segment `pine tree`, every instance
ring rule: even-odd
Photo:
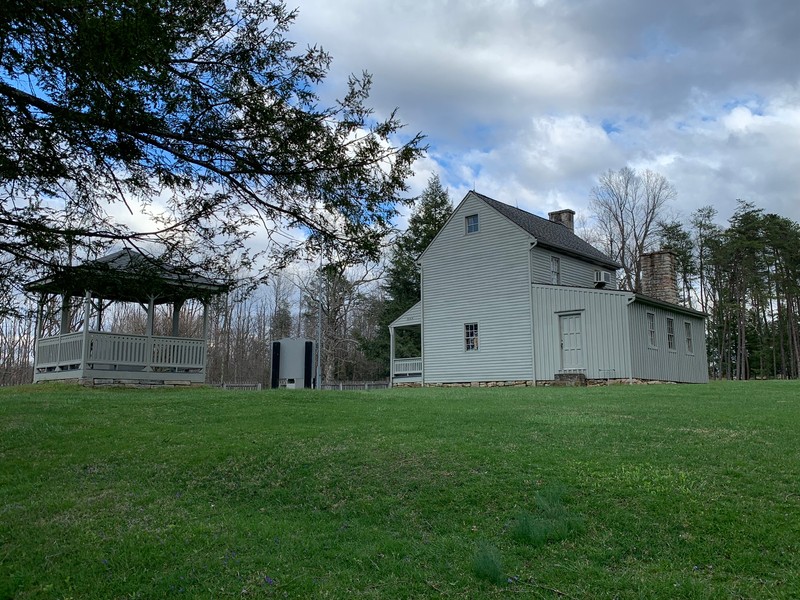
[[[332,57],[315,45],[301,51],[288,35],[297,14],[281,0],[177,1],[77,0],[32,3],[25,0],[5,0],[0,25],[0,316],[8,309],[9,293],[53,262],[55,253],[96,252],[101,244],[144,246],[165,252],[165,260],[233,278],[231,264],[244,264],[254,270],[254,279],[277,270],[301,256],[318,254],[322,247],[376,259],[401,205],[412,165],[424,150],[420,134],[397,139],[402,125],[394,112],[379,120],[368,104],[371,75],[351,76],[344,96],[327,108],[319,98]],[[145,218],[141,227],[114,218],[113,204],[139,210]],[[245,242],[259,231],[270,250],[257,257]]]
[[[679,221],[667,222],[663,221],[658,224],[658,237],[662,249],[668,249],[674,251],[676,258],[676,268],[680,300],[683,305],[692,308],[692,295],[694,279],[697,274],[697,269],[691,235]]]
[[[383,289],[386,296],[377,335],[373,340],[362,340],[362,346],[366,354],[386,365],[385,375],[389,374],[390,344],[388,327],[391,323],[420,300],[420,274],[416,261],[450,217],[453,209],[448,192],[442,185],[438,175],[433,175],[428,182],[426,188],[416,202],[406,231],[399,235],[395,241]],[[419,356],[421,351],[421,342],[419,335],[409,331],[399,331],[396,340],[396,352],[398,356]]]

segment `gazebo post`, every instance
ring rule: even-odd
[[[68,333],[69,325],[69,306],[68,302],[69,294],[66,292],[62,292],[62,303],[58,338],[57,357],[57,362],[56,371],[62,371],[61,365],[62,347],[63,334]]]
[[[102,320],[103,306],[103,302],[102,298],[98,298],[98,309],[96,325],[95,330],[98,331],[102,331]]]
[[[154,348],[153,340],[154,322],[154,310],[155,300],[154,296],[149,296],[147,312],[146,335],[147,339],[146,344],[146,363],[144,371],[148,372],[152,371],[152,367]]]
[[[208,324],[209,318],[208,301],[203,299],[202,304],[203,308],[202,331],[202,335],[204,343],[203,348],[203,372],[205,376],[208,371]]]
[[[69,295],[65,292],[62,296],[62,302],[60,319],[59,336],[66,334],[64,333],[69,333]]]
[[[90,337],[89,337],[91,309],[91,290],[86,290],[84,298],[84,313],[82,337],[81,371],[84,376],[88,368],[88,362],[90,354]]]
[[[39,341],[42,337],[43,333],[44,306],[45,302],[44,298],[45,294],[42,292],[38,294],[36,318],[34,344],[34,358],[33,362],[34,368],[34,380],[35,380],[37,369],[37,364],[39,360]]]
[[[389,387],[392,387],[395,373],[395,331],[394,327],[390,327],[390,374]]]
[[[184,303],[184,300],[177,300],[173,302],[172,321],[172,337],[179,337],[179,333],[180,313],[182,307]]]

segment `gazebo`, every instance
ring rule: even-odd
[[[213,296],[225,292],[228,286],[164,263],[135,250],[126,249],[73,267],[62,267],[49,276],[29,283],[25,288],[40,295],[36,332],[34,382],[51,381],[77,381],[86,385],[111,384],[187,385],[204,383],[206,374],[208,305]],[[131,302],[140,304],[147,312],[145,335],[102,331],[104,302]],[[202,338],[179,337],[180,311],[187,300],[199,300],[203,307]],[[61,316],[57,335],[43,336],[43,307],[48,294],[61,298]],[[154,336],[154,307],[164,304],[172,305],[172,336]],[[83,297],[83,317],[76,331],[70,331],[70,304],[73,297]]]

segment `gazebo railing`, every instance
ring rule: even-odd
[[[47,338],[39,339],[35,367],[40,370],[50,370],[58,368],[69,368],[70,366],[80,364],[82,359],[83,339],[83,333],[78,332]]]
[[[206,340],[160,336],[146,336],[100,332],[89,332],[85,335],[90,346],[86,358],[87,364],[82,367],[103,370],[150,370],[203,371],[205,367],[206,353]],[[84,332],[78,332],[39,340],[36,370],[41,372],[59,369],[64,370],[80,368],[83,360],[83,350]]]

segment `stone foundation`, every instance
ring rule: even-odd
[[[677,383],[657,380],[643,380],[634,378],[630,379],[588,379],[582,374],[563,374],[562,379],[548,380],[536,380],[535,387],[591,387],[621,385],[656,385],[667,384],[672,385]],[[426,383],[424,387],[443,388],[484,388],[507,387],[533,387],[534,383],[530,380],[512,380],[508,381],[455,382],[441,383]],[[392,388],[412,388],[423,387],[420,382],[402,382],[393,384]],[[567,382],[564,378],[577,379],[573,382]]]
[[[585,374],[581,373],[557,373],[555,376],[554,386],[573,387],[585,387],[587,384],[587,380]]]
[[[117,387],[147,389],[175,388],[196,387],[204,386],[205,383],[200,384],[182,380],[170,381],[157,380],[149,381],[126,379],[104,378],[83,378],[79,380],[80,385],[87,387]]]
[[[510,381],[486,381],[464,382],[432,383],[426,383],[424,387],[459,387],[464,388],[471,387],[475,388],[479,387],[483,388],[494,387],[529,387],[533,385],[533,381],[529,380],[512,380]]]

